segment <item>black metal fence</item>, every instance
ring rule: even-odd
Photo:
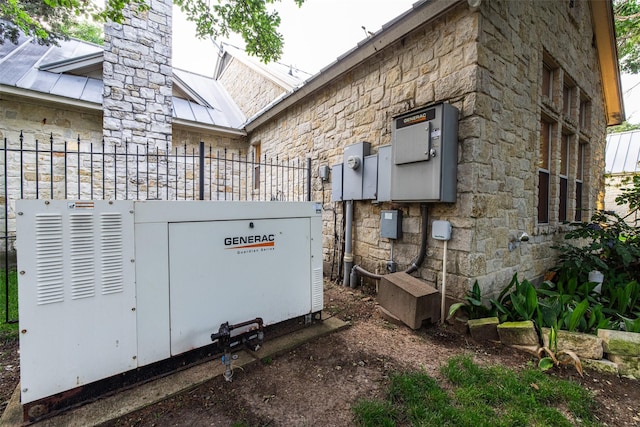
[[[54,140],[53,135],[46,141],[27,141],[22,133],[14,141],[4,138],[4,143],[0,149],[0,168],[3,172],[0,195],[2,217],[0,250],[3,260],[0,270],[0,307],[4,312],[0,323],[17,322],[17,289],[14,258],[15,228],[15,199],[142,200],[159,199],[166,200],[178,200],[311,201],[311,159],[293,159],[282,157],[256,159],[253,154],[240,149],[214,148],[201,142],[195,146],[159,147],[125,143],[109,146],[102,143],[85,142],[78,139],[72,142]]]

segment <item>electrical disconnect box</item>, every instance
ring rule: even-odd
[[[402,211],[398,210],[382,210],[381,213],[381,223],[380,227],[381,237],[385,238],[394,239],[400,239],[402,236]]]
[[[391,169],[391,199],[395,201],[456,202],[456,196],[458,125],[458,110],[446,102],[395,117],[392,128],[392,155],[393,161]]]

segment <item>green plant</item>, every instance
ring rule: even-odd
[[[598,329],[605,328],[610,328],[613,324],[609,317],[605,316],[605,309],[600,301],[600,295],[594,291],[596,283],[588,282],[578,285],[578,280],[575,275],[570,277],[564,272],[556,283],[548,281],[542,283],[537,290],[542,321],[542,326],[563,330],[593,333]]]
[[[575,352],[568,350],[552,351],[547,347],[543,347],[538,350],[539,361],[538,366],[541,370],[545,371],[555,366],[566,365],[573,365],[582,378],[583,374],[583,371],[580,359]],[[546,354],[546,356],[542,355]]]
[[[18,319],[18,287],[17,270],[10,270],[7,277],[5,270],[0,270],[0,334],[10,335],[11,336],[17,333],[18,326],[18,322],[8,323],[6,322],[7,318],[10,322]],[[4,289],[6,283],[8,287],[8,291]],[[5,310],[8,306],[8,312]],[[8,293],[8,301],[6,298]]]
[[[630,332],[640,333],[640,313],[636,319],[630,319],[623,316],[620,316],[621,320],[622,319],[625,331]]]
[[[576,274],[581,284],[587,282],[589,271],[598,270],[602,272],[604,276],[603,288],[613,286],[617,284],[625,284],[633,280],[640,281],[640,225],[637,220],[630,220],[637,214],[640,207],[640,175],[635,175],[632,180],[632,186],[622,189],[621,195],[616,198],[616,204],[621,205],[628,205],[629,212],[623,217],[612,211],[599,211],[594,214],[589,222],[572,223],[573,229],[565,235],[566,242],[554,247],[560,251],[559,258],[560,262],[556,270],[562,273]]]
[[[517,372],[502,366],[480,366],[474,363],[469,356],[464,355],[451,358],[441,368],[442,380],[436,381],[424,372],[404,372],[391,375],[389,389],[385,400],[362,400],[354,407],[355,423],[360,426],[381,426],[404,425],[427,426],[510,426],[521,425],[572,426],[571,422],[565,417],[568,412],[572,417],[581,419],[580,425],[590,426],[598,425],[593,415],[594,405],[591,394],[576,383],[545,375],[540,370],[530,367]]]
[[[475,319],[495,316],[495,311],[491,306],[491,308],[484,305],[482,300],[481,289],[476,279],[471,290],[467,291],[465,298],[465,302],[461,302],[452,304],[449,309],[448,318],[450,318],[456,314],[459,310],[463,311],[469,319]]]
[[[491,299],[490,302],[495,309],[501,322],[508,321],[533,320],[538,326],[542,326],[542,316],[538,302],[538,296],[534,287],[528,280],[519,281],[516,272],[508,285],[500,293],[497,300]]]

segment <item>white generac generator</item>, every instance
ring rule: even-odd
[[[321,236],[321,204],[308,202],[115,201],[64,201],[20,200],[16,202],[21,366],[21,399],[23,404],[35,401],[211,344],[211,335],[225,322],[232,324],[259,317],[268,325],[321,311],[323,307]]]

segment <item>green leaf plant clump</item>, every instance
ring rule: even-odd
[[[476,319],[495,316],[496,311],[494,307],[488,307],[483,303],[481,289],[477,280],[476,280],[471,290],[468,291],[465,297],[465,302],[461,302],[452,304],[449,309],[448,318],[452,317],[459,311],[464,312],[468,319]]]

